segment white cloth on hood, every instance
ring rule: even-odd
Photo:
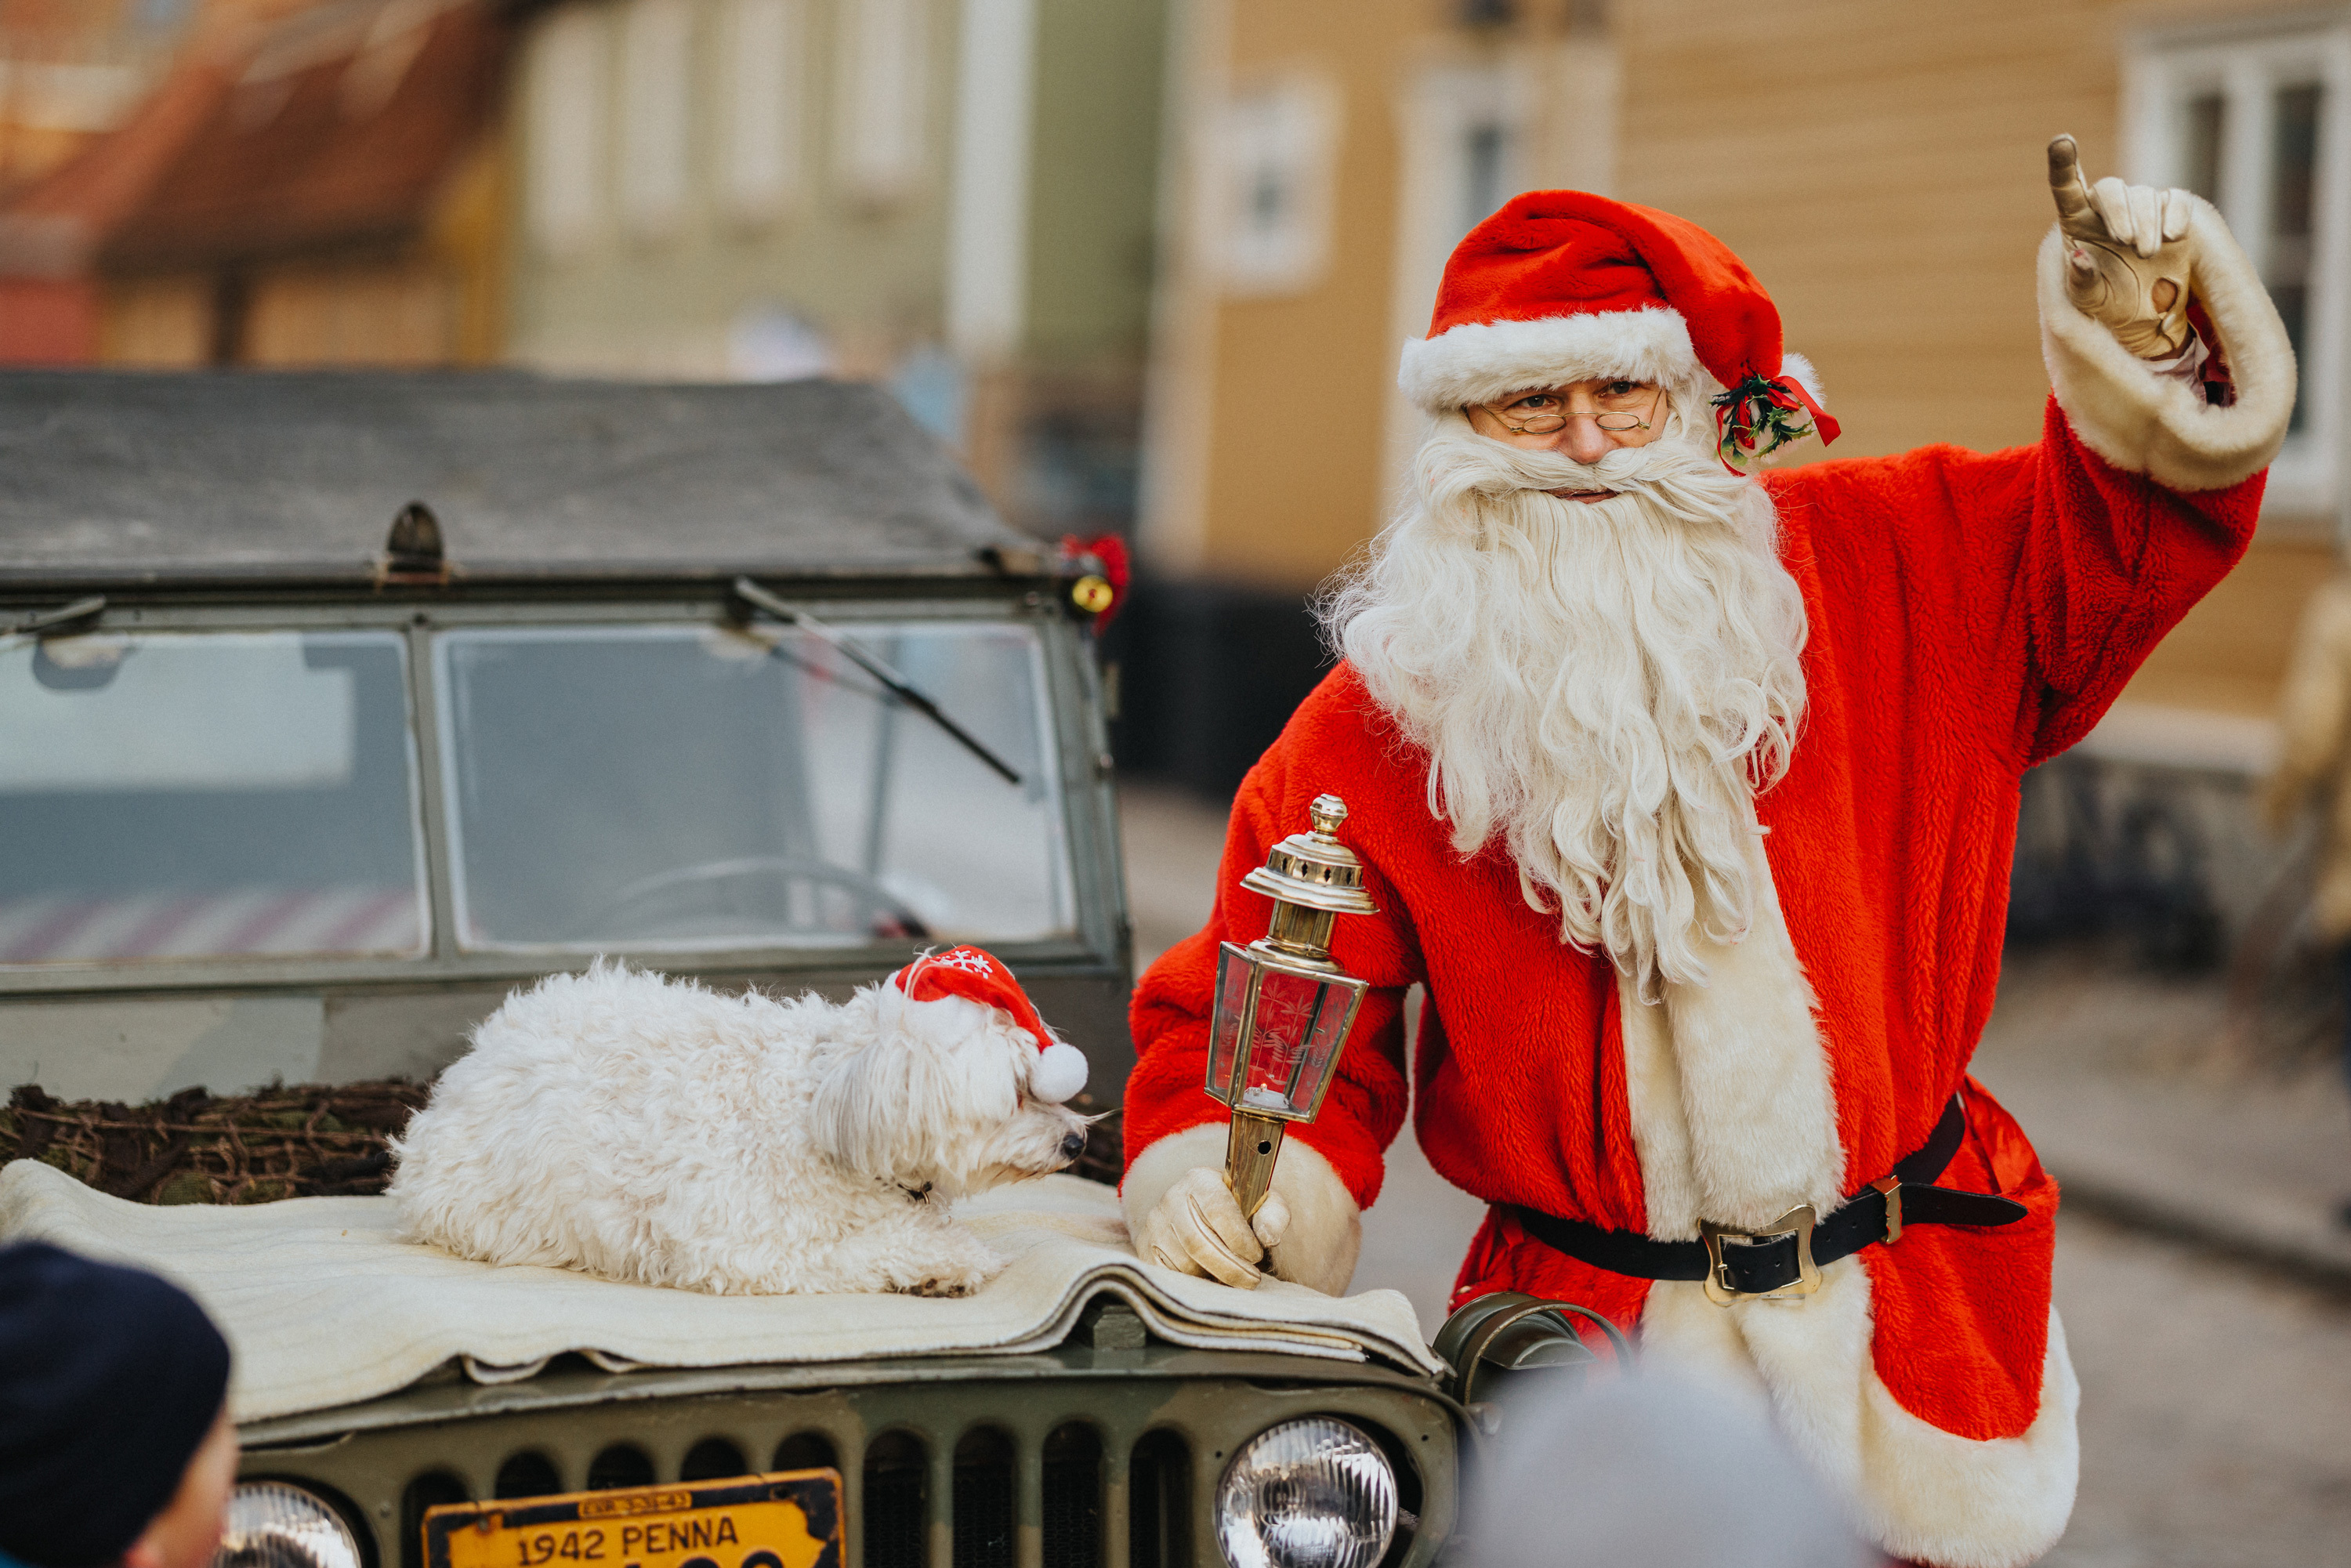
[[[1135,1309],[1151,1333],[1177,1345],[1359,1361],[1374,1355],[1420,1372],[1441,1371],[1404,1295],[1386,1289],[1340,1299],[1276,1280],[1249,1292],[1142,1263],[1130,1248],[1113,1189],[1068,1176],[1046,1176],[965,1201],[956,1211],[1009,1262],[982,1291],[961,1299],[893,1294],[726,1296],[609,1281],[564,1269],[490,1266],[398,1239],[392,1199],[317,1197],[248,1207],[146,1206],[102,1195],[41,1162],[19,1160],[0,1170],[0,1240],[43,1239],[88,1255],[147,1267],[188,1289],[219,1323],[236,1354],[229,1405],[240,1423],[333,1407],[400,1390],[454,1360],[479,1382],[528,1377],[556,1354],[580,1352],[610,1369],[837,1362],[904,1355],[1037,1353],[1061,1342],[1093,1296],[1113,1293]]]

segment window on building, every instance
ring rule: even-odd
[[[1400,160],[1389,329],[1395,341],[1425,334],[1445,265],[1462,237],[1508,200],[1542,177],[1545,170],[1541,69],[1547,64],[1554,79],[1551,107],[1575,109],[1579,125],[1607,130],[1614,100],[1586,102],[1578,97],[1563,54],[1553,63],[1520,57],[1478,64],[1438,61],[1408,76],[1398,101]],[[1425,434],[1425,416],[1398,390],[1387,398],[1384,439],[1385,485],[1392,497],[1406,493],[1413,457]],[[1578,152],[1606,153],[1607,139],[1595,133],[1577,140]],[[1579,171],[1597,169],[1590,161],[1571,166]]]
[[[1398,193],[1397,325],[1409,336],[1423,332],[1446,259],[1468,233],[1526,186],[1535,96],[1526,69],[1508,63],[1491,66],[1434,65],[1412,77],[1401,102],[1404,158]]]
[[[1320,282],[1329,257],[1339,116],[1337,89],[1320,78],[1302,75],[1259,84],[1235,92],[1223,106],[1216,127],[1217,155],[1208,193],[1217,207],[1211,225],[1226,293],[1243,296],[1300,292]]]
[[[731,0],[728,7],[726,132],[723,146],[724,188],[728,205],[737,215],[753,221],[771,217],[787,209],[799,194],[802,154],[800,130],[805,80],[806,0]]]
[[[601,17],[586,7],[571,7],[557,11],[531,37],[527,65],[526,204],[531,235],[543,251],[559,256],[572,253],[592,239],[603,218],[602,172],[606,152],[607,42]]]
[[[150,31],[162,32],[176,30],[186,22],[190,9],[188,0],[138,0],[132,10],[138,26]]]
[[[2343,408],[2346,277],[2351,277],[2351,24],[2324,25],[2152,37],[2143,42],[2131,63],[2127,131],[2135,178],[2190,188],[2218,206],[2266,282],[2296,352],[2302,379],[2287,444],[2272,475],[2273,508],[2319,513],[2337,506],[2343,476]]]
[[[622,43],[622,112],[620,183],[622,209],[632,227],[643,234],[659,235],[674,227],[685,206],[690,175],[694,11],[690,0],[631,0],[624,19]]]
[[[1461,182],[1464,197],[1459,216],[1463,235],[1502,205],[1515,193],[1510,172],[1512,134],[1509,125],[1499,120],[1483,120],[1467,126],[1460,138]]]
[[[843,0],[839,15],[841,58],[837,93],[840,111],[837,141],[839,175],[850,193],[868,202],[889,202],[906,195],[922,178],[928,113],[929,7],[925,0]]]

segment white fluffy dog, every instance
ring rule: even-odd
[[[955,1197],[1064,1167],[1084,1147],[1084,1120],[1060,1104],[1083,1084],[1083,1056],[1049,1033],[1008,970],[977,948],[925,956],[840,1005],[812,995],[784,1002],[754,992],[734,997],[600,960],[584,974],[550,976],[487,1018],[393,1147],[400,1164],[391,1187],[407,1237],[491,1263],[564,1266],[622,1281],[726,1293],[897,1291],[954,1296],[978,1289],[1001,1261],[949,1212]]]

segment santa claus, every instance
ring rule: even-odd
[[[2083,181],[2065,138],[2049,149],[2059,222],[2038,253],[2039,316],[2053,393],[2038,444],[1985,455],[1948,447],[1744,475],[1785,439],[1836,430],[1761,286],[1719,240],[1674,215],[1574,192],[1525,193],[1472,231],[1448,262],[1428,336],[1405,345],[1400,382],[1431,418],[1413,501],[1324,606],[1341,663],[1295,715],[1235,800],[1213,920],[1151,967],[1135,993],[1123,1206],[1152,1261],[1248,1286],[1262,1268],[1327,1291],[1343,1290],[1407,1102],[1434,1168],[1492,1207],[1459,1272],[1456,1300],[1505,1289],[1584,1302],[1638,1330],[1647,1355],[1705,1364],[1761,1383],[1797,1448],[1850,1498],[1857,1523],[1894,1555],[1965,1568],[2029,1563],[2059,1538],[2075,1490],[2077,1389],[2050,1294],[2055,1186],[2013,1120],[1967,1072],[1995,991],[2022,772],[2082,737],[2156,643],[2243,551],[2295,396],[2292,350],[2260,280],[2210,204],[2185,192]],[[1340,921],[1333,956],[1372,984],[1320,1120],[1296,1128],[1254,1226],[1223,1183],[1221,1110],[1201,1092],[1217,945],[1264,935],[1271,904],[1239,883],[1325,791],[1340,794],[1379,915]],[[1408,1070],[1402,1010],[1416,983],[1427,998]]]

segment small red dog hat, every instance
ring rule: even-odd
[[[1088,1076],[1088,1061],[1076,1047],[1054,1038],[1012,974],[1001,962],[981,949],[966,945],[935,954],[925,954],[892,975],[890,982],[914,1001],[928,1001],[954,996],[1005,1011],[1036,1040],[1041,1058],[1030,1079],[1030,1091],[1036,1099],[1055,1103],[1065,1102],[1083,1088]]]

